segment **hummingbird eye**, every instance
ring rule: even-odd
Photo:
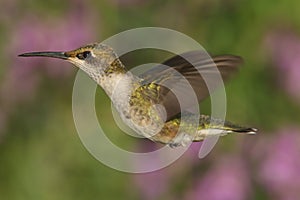
[[[85,51],[81,53],[78,53],[76,56],[76,57],[81,60],[83,60],[90,56],[91,52],[89,51]]]

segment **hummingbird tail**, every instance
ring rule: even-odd
[[[196,136],[193,140],[195,142],[203,141],[205,138],[211,136],[215,136],[219,135],[220,136],[224,136],[233,133],[237,133],[253,135],[257,133],[258,129],[254,128],[244,128],[240,127],[240,128],[221,127],[219,128],[213,128],[203,129],[199,130]]]
[[[246,127],[238,125],[232,123],[227,121],[223,121],[219,119],[214,119],[208,116],[202,115],[201,117],[200,126],[195,138],[194,137],[194,141],[201,141],[205,139],[206,137],[211,136],[215,136],[219,135],[220,136],[224,136],[232,133],[236,133],[247,134],[252,135],[257,133],[258,129],[250,127]]]
[[[258,130],[259,129],[253,128],[240,128],[238,129],[232,129],[231,132],[239,133],[252,134],[256,134]]]

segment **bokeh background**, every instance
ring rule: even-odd
[[[0,189],[0,199],[65,199],[160,199],[247,200],[254,199],[295,200],[300,199],[300,124],[300,17],[299,12],[300,2],[296,0],[266,0],[258,1],[236,0],[164,0],[87,0],[83,1],[39,0],[1,0],[0,5]],[[199,161],[197,154],[200,144],[193,145],[185,155],[169,167],[153,173],[133,175],[116,171],[105,166],[93,158],[83,146],[76,132],[72,116],[72,89],[77,70],[68,63],[51,59],[24,59],[16,57],[19,53],[36,50],[70,50],[90,42],[101,41],[110,36],[125,30],[145,26],[157,26],[169,28],[185,33],[196,40],[213,54],[230,53],[240,55],[245,59],[245,63],[236,77],[227,84],[227,120],[260,128],[257,136],[247,136],[239,135],[222,138],[212,152],[205,158]],[[113,121],[109,100],[99,88],[96,97],[98,115],[104,128],[111,139],[122,147],[137,151],[147,151],[156,147],[153,143],[141,139],[132,141],[124,136]],[[167,58],[165,53],[154,51],[132,53],[124,58],[129,66],[150,62],[157,62]],[[202,110],[209,113],[209,103],[204,102]]]

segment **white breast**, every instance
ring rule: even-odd
[[[120,115],[125,114],[128,112],[129,108],[129,102],[132,92],[135,90],[134,85],[136,84],[134,84],[137,80],[138,79],[131,74],[129,72],[125,74],[112,74],[106,77],[101,78],[99,85],[101,86],[110,98],[113,104],[119,113]]]
[[[113,104],[120,116],[124,123],[127,125],[139,134],[143,136],[148,138],[154,134],[161,129],[161,124],[153,124],[146,126],[142,126],[135,123],[131,118],[132,114],[129,103],[132,93],[136,88],[139,84],[136,83],[140,80],[129,72],[125,74],[113,74],[110,76],[101,78],[99,85],[102,87],[110,98]]]

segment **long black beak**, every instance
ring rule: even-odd
[[[68,59],[68,56],[64,53],[66,52],[29,52],[31,53],[26,53],[18,55],[18,56],[25,57],[49,57],[63,59]]]

